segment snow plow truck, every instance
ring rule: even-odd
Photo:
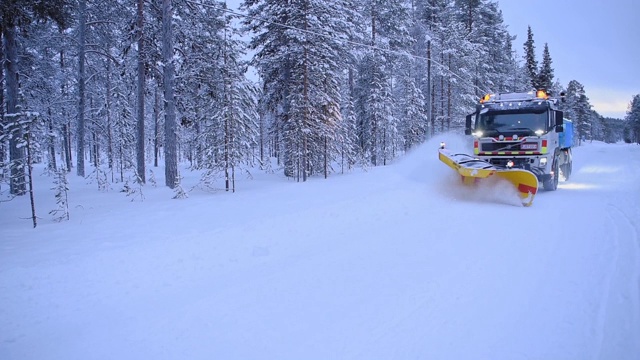
[[[516,187],[525,206],[530,206],[541,184],[545,191],[556,191],[561,174],[567,181],[571,175],[572,165],[573,124],[568,119],[564,119],[562,111],[558,109],[560,99],[550,97],[544,90],[519,93],[487,94],[477,103],[475,112],[466,117],[465,135],[473,135],[473,155],[452,153],[441,144],[439,152],[439,159],[458,172],[465,184],[475,184],[482,179],[496,176],[506,179]]]

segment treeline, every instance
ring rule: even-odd
[[[272,161],[288,176],[302,182],[313,175],[325,176],[354,167],[383,165],[437,133],[461,128],[465,114],[470,113],[477,99],[487,92],[526,91],[538,86],[567,92],[566,114],[575,121],[579,139],[614,141],[639,135],[637,126],[625,132],[620,121],[603,118],[592,110],[582,85],[574,80],[564,87],[554,80],[550,49],[545,45],[541,67],[536,63],[533,33],[529,28],[524,61],[516,55],[514,37],[509,34],[496,0],[245,0],[240,11],[227,9],[224,2],[208,0],[121,1],[69,0],[3,0],[0,6],[2,76],[0,80],[2,178],[14,196],[27,193],[30,164],[44,162],[52,173],[74,171],[78,176],[93,177],[97,183],[146,183],[151,175],[150,167],[164,166],[166,187],[180,188],[179,163],[188,161],[192,169],[203,170],[203,185],[223,177],[225,189],[233,191],[236,172],[248,166],[271,170]]]

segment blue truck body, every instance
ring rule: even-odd
[[[573,145],[573,129],[574,129],[572,121],[568,120],[569,119],[564,119],[563,124],[563,132],[559,133],[559,138],[560,148],[563,149],[571,148]]]

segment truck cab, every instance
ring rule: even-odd
[[[572,123],[563,117],[563,112],[557,108],[558,100],[551,98],[543,91],[532,91],[524,93],[487,94],[479,102],[474,113],[467,116],[465,134],[474,136],[474,156],[489,162],[495,166],[509,168],[521,168],[533,172],[546,190],[552,191],[557,189],[560,172],[566,180],[570,176],[572,165],[571,152],[573,129]]]

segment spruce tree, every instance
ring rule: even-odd
[[[635,142],[640,144],[640,94],[635,95],[629,105],[629,108],[625,120],[627,122],[630,133],[630,142]]]
[[[532,30],[530,25],[528,27],[527,36],[527,40],[524,44],[525,58],[525,65],[530,82],[532,87],[537,90],[539,88],[538,77],[538,65],[535,54],[535,49]]]
[[[554,71],[551,65],[552,62],[549,50],[548,43],[545,43],[543,53],[543,57],[542,62],[538,76],[538,89],[542,89],[548,91],[554,90],[553,89]]]
[[[327,158],[335,140],[338,121],[340,117],[339,106],[340,102],[339,83],[348,50],[342,38],[350,34],[348,17],[354,11],[346,7],[347,1],[329,3],[318,0],[306,0],[294,2],[279,0],[249,0],[244,3],[250,16],[246,21],[246,25],[259,35],[254,38],[250,46],[257,50],[253,60],[264,83],[263,87],[264,101],[267,110],[275,115],[275,130],[282,141],[285,175],[304,181],[312,174],[326,169],[323,159]]]
[[[3,53],[6,57],[3,62],[4,68],[4,77],[6,96],[5,101],[6,111],[1,121],[4,135],[8,136],[10,164],[10,192],[14,195],[24,195],[27,191],[26,186],[25,167],[31,164],[25,164],[26,154],[23,142],[25,137],[30,135],[23,133],[21,122],[25,108],[22,103],[19,79],[19,72],[29,73],[28,67],[21,68],[18,55],[20,44],[18,37],[23,34],[28,34],[25,30],[30,24],[39,20],[52,20],[62,28],[66,28],[70,18],[68,11],[70,6],[68,0],[44,1],[22,0],[3,0],[0,4],[0,29],[2,36]]]
[[[579,145],[583,140],[592,139],[592,120],[591,107],[583,85],[579,81],[573,80],[568,83],[565,98],[566,100],[563,107],[565,111],[566,117],[573,121],[575,131],[576,143]]]

